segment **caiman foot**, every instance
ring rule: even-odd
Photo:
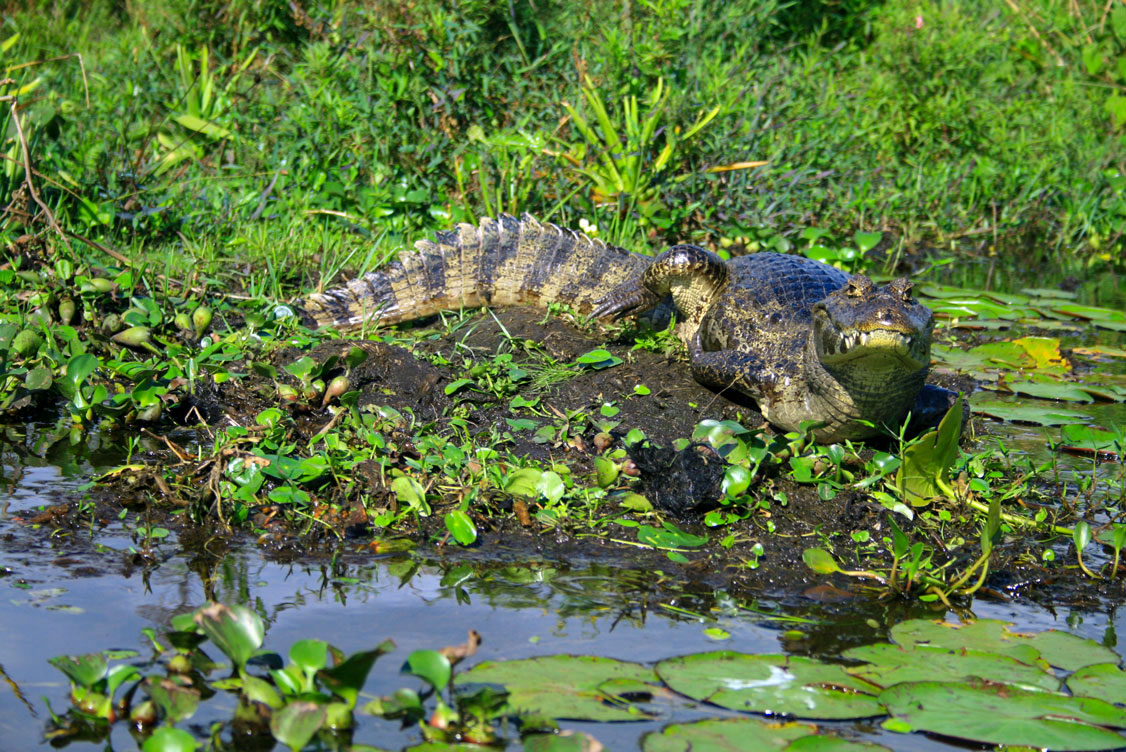
[[[911,410],[911,418],[906,432],[911,436],[918,435],[928,430],[936,428],[950,408],[954,405],[959,395],[955,392],[932,384],[927,384],[922,388]],[[968,424],[971,413],[968,398],[963,403],[962,430]]]
[[[649,290],[639,285],[635,280],[619,286],[603,298],[599,300],[590,314],[591,319],[597,319],[612,316],[616,319],[635,311],[642,311],[654,307],[661,299]]]

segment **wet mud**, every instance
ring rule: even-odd
[[[632,336],[614,342],[537,311],[515,309],[479,315],[451,333],[414,340],[414,352],[382,341],[330,341],[309,352],[282,350],[263,357],[277,368],[305,354],[317,361],[360,345],[369,357],[350,371],[351,388],[360,392],[359,405],[387,406],[442,429],[455,414],[467,421],[471,435],[506,431],[513,414],[507,403],[487,394],[448,395],[445,388],[464,375],[465,360],[488,363],[500,352],[513,352],[513,363],[534,367],[544,356],[564,364],[599,346],[624,361],[604,370],[587,369],[536,389],[534,395],[550,416],[577,411],[595,415],[607,401],[619,409],[609,441],[590,423],[561,442],[534,442],[531,431],[512,431],[504,452],[538,461],[565,463],[579,482],[589,482],[597,455],[620,447],[629,429],[643,430],[650,444],[630,449],[629,473],[636,477],[632,488],[655,504],[657,515],[602,508],[597,516],[620,518],[658,527],[667,519],[684,531],[709,535],[710,544],[683,552],[688,563],[670,560],[667,552],[635,546],[636,533],[613,522],[593,532],[574,522],[550,527],[535,519],[536,503],[492,491],[488,515],[468,510],[478,529],[478,542],[465,549],[449,540],[442,514],[460,500],[456,493],[433,503],[433,514],[394,536],[371,525],[371,515],[396,502],[375,464],[354,471],[361,482],[321,497],[311,515],[292,517],[276,504],[256,507],[240,529],[213,500],[226,450],[209,456],[214,434],[233,424],[256,430],[255,416],[279,402],[273,381],[248,369],[248,377],[204,385],[172,415],[197,425],[148,430],[133,471],[106,477],[89,495],[96,505],[67,503],[23,515],[23,521],[49,529],[82,529],[124,507],[145,516],[149,523],[175,527],[181,547],[214,554],[251,529],[271,557],[394,555],[409,546],[418,557],[486,567],[536,559],[571,567],[598,561],[610,566],[654,572],[703,591],[725,589],[787,601],[812,599],[829,603],[878,596],[880,590],[861,580],[811,573],[801,558],[811,546],[832,549],[844,570],[861,565],[854,539],[879,541],[889,536],[888,511],[859,490],[846,490],[829,499],[820,498],[816,485],[797,483],[778,467],[760,473],[750,491],[770,506],[720,528],[706,528],[703,515],[722,498],[723,459],[698,443],[677,452],[674,441],[691,437],[694,427],[705,418],[735,420],[751,428],[765,425],[754,404],[736,394],[718,394],[695,383],[686,364],[675,356],[634,349]],[[1036,538],[1012,535],[1000,544],[981,596],[1003,600],[1025,596],[1046,602],[1090,605],[1123,595],[1120,585],[1094,582],[1065,567],[1044,568],[1029,552]],[[972,544],[947,552],[942,542],[958,536],[976,542],[978,530],[955,515],[939,536],[897,516],[896,521],[912,537],[925,536],[938,561],[957,560],[956,568],[969,565],[980,551]],[[290,437],[299,447],[335,424],[331,410],[313,404],[288,407],[295,424]],[[395,436],[404,463],[413,458],[409,430]],[[148,561],[144,544],[125,568],[159,565],[159,555]],[[181,444],[193,431],[206,459],[199,460]],[[522,356],[521,343],[533,340],[542,351],[535,359]],[[1059,543],[1059,558],[1075,560],[1068,543]],[[968,386],[939,375],[938,382],[955,389]],[[647,386],[651,394],[634,397],[637,384]],[[459,368],[434,364],[457,360]]]

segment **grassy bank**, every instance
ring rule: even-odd
[[[323,274],[372,263],[372,238],[408,236],[475,215],[524,210],[571,226],[586,218],[607,237],[639,248],[673,239],[715,243],[727,238],[774,245],[814,226],[845,237],[857,230],[882,230],[907,250],[920,246],[984,249],[1068,267],[1121,263],[1126,196],[1120,176],[1123,128],[1120,65],[1126,8],[1095,3],[905,3],[783,4],[769,0],[714,5],[696,0],[655,3],[485,2],[290,5],[279,2],[128,4],[43,3],[4,15],[4,58],[40,200],[28,196],[20,137],[10,117],[5,120],[4,244],[31,233],[56,250],[65,247],[47,219],[48,208],[62,228],[143,258],[177,276],[202,268],[225,286],[287,298]],[[107,258],[71,237],[75,258]],[[230,258],[250,274],[231,277]]]

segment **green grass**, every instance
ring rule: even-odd
[[[16,96],[41,196],[64,228],[125,250],[128,257],[165,256],[172,275],[203,269],[225,287],[290,298],[323,275],[373,264],[372,239],[386,234],[388,245],[481,213],[528,211],[572,226],[588,218],[610,239],[644,250],[678,239],[717,244],[722,238],[791,236],[812,225],[840,234],[876,229],[909,246],[996,245],[998,252],[1072,268],[1121,262],[1126,203],[1119,171],[1123,132],[1114,110],[1120,40],[1109,20],[1097,31],[1101,3],[1030,2],[1021,15],[991,3],[853,3],[783,8],[771,0],[715,5],[695,0],[618,5],[592,2],[317,5],[295,12],[282,2],[183,2],[164,7],[46,3],[4,15],[4,63],[15,68],[4,93]],[[31,231],[59,248],[39,206],[19,200],[24,168],[10,118],[0,188],[9,207],[0,234],[7,243]],[[629,97],[636,97],[649,132],[630,132]],[[232,265],[272,277],[267,285],[224,273]],[[707,169],[758,160],[762,166],[715,173]],[[687,131],[715,107],[719,111],[689,140]],[[616,184],[606,176],[617,171],[634,176]]]

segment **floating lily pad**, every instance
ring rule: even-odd
[[[1126,324],[1126,313],[1112,309],[1068,303],[1063,305],[1053,306],[1053,310],[1059,313],[1094,322],[1103,321],[1111,321]]]
[[[1011,320],[1023,317],[1027,313],[1019,308],[1015,308],[979,298],[962,298],[952,297],[930,306],[936,316],[963,317],[978,317]]]
[[[653,671],[639,664],[598,657],[558,655],[507,661],[488,661],[458,675],[454,684],[479,683],[494,683],[503,685],[509,692],[508,704],[519,713],[569,719],[601,721],[649,720],[652,716],[617,696],[603,685],[627,679],[637,683],[655,683],[657,678]]]
[[[644,737],[642,744],[643,752],[735,752],[752,749],[759,750],[784,750],[794,740],[816,734],[817,728],[811,724],[799,723],[774,724],[746,718],[708,720],[692,723],[670,725],[659,732],[650,733]]]
[[[656,666],[657,674],[673,690],[697,700],[710,702],[734,710],[821,719],[861,718],[880,715],[884,712],[873,695],[873,686],[848,674],[842,666],[824,663],[804,657],[777,655],[751,655],[725,651],[717,651],[664,660]]]
[[[1043,669],[1023,663],[1009,656],[977,650],[956,649],[952,650],[919,646],[907,649],[884,643],[848,649],[842,654],[845,658],[867,661],[867,665],[847,668],[849,673],[881,687],[889,687],[900,683],[932,680],[937,681],[957,681],[984,680],[1052,691],[1060,690],[1060,680]]]
[[[1034,298],[1051,299],[1072,300],[1076,298],[1077,294],[1073,292],[1056,289],[1038,288],[1023,288],[1020,292]]]
[[[1055,331],[1066,333],[1074,333],[1082,330],[1082,326],[1070,319],[1066,319],[1048,318],[1042,315],[1042,312],[1036,311],[1038,315],[1022,318],[1017,322],[1020,324],[1035,327],[1042,330]]]
[[[1081,389],[1086,392],[1096,400],[1111,402],[1117,402],[1126,400],[1126,390],[1118,386],[1083,383],[1076,385]]]
[[[1044,408],[1035,406],[1010,403],[988,402],[984,402],[971,405],[971,411],[1001,420],[1014,422],[1029,423],[1045,426],[1052,426],[1069,424],[1088,417],[1081,413],[1055,408]]]
[[[1015,322],[998,319],[978,318],[980,319],[961,319],[949,325],[953,328],[959,328],[974,331],[986,330],[990,331],[1005,330],[1013,328]]]
[[[1075,384],[1064,382],[1030,381],[1013,381],[1006,384],[1009,389],[1015,393],[1043,399],[1089,403],[1094,401],[1093,397],[1084,390]]]
[[[1126,673],[1116,663],[1105,663],[1086,666],[1073,673],[1067,680],[1067,686],[1073,695],[1098,698],[1107,702],[1119,705],[1126,705]]]
[[[1117,433],[1085,425],[1072,424],[1063,426],[1061,430],[1061,437],[1064,442],[1072,447],[1097,451],[1109,451],[1120,452],[1126,444],[1126,437],[1122,432]]]
[[[599,752],[605,748],[594,738],[581,732],[566,731],[557,734],[547,733],[528,736],[523,739],[523,752]],[[490,748],[480,745],[464,745],[465,749],[479,752]]]
[[[1048,748],[1055,750],[1101,750],[1118,748],[1126,744],[1126,738],[1107,727],[1126,728],[1126,711],[1098,699],[1073,697],[1057,693],[1026,690],[1006,685],[926,681],[898,684],[883,692],[879,699],[896,719],[907,724],[914,730],[926,731],[983,743]]]
[[[964,297],[971,293],[963,288],[928,283],[919,286],[915,289],[921,297],[941,299]]]
[[[899,623],[891,629],[892,640],[902,646],[925,645],[950,649],[970,649],[1007,655],[1029,665],[1050,665],[1070,671],[1092,664],[1117,662],[1118,657],[1115,652],[1093,641],[1057,630],[1051,630],[1030,634],[1010,631],[1011,624],[1000,620],[983,619],[964,623],[956,623],[915,619]]]
[[[1103,345],[1097,345],[1092,347],[1077,347],[1073,349],[1073,353],[1088,357],[1099,357],[1126,358],[1126,349]]]
[[[643,739],[642,748],[644,752],[743,752],[747,750],[784,750],[788,752],[888,752],[887,748],[877,744],[847,741],[838,737],[819,734],[816,726],[803,723],[770,723],[753,719],[737,719],[707,720],[691,723],[670,725],[661,731],[649,734]]]
[[[983,291],[982,295],[997,302],[1008,305],[1017,306],[1027,305],[1031,300],[1030,296],[1017,293],[1010,293],[995,291]]]

